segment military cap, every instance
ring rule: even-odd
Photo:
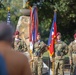
[[[58,31],[57,36],[62,34],[59,32]]]
[[[74,38],[76,38],[76,32],[74,35]]]
[[[19,35],[19,31],[16,31],[14,35]]]

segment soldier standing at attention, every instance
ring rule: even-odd
[[[76,75],[76,32],[74,35],[74,41],[71,42],[69,46],[69,53],[70,65],[71,65],[73,69],[71,73],[71,75]]]
[[[19,37],[20,33],[19,35],[19,31],[16,31],[15,34],[14,47],[15,50],[20,50],[18,51],[23,52],[27,51],[27,47],[25,42],[21,39]]]
[[[64,69],[63,71],[64,61],[64,55],[67,54],[68,50],[67,52],[68,49],[67,48],[66,42],[65,44],[62,40],[61,42],[61,33],[59,31],[57,34],[57,40],[55,46],[55,75],[58,75],[58,72],[59,74],[60,75],[64,75]],[[59,69],[59,72],[58,71]]]
[[[2,56],[2,60],[4,60],[3,63],[5,65],[2,66],[0,61],[0,75],[28,75],[32,75],[29,64],[27,57],[20,52],[15,52],[17,51],[13,50],[12,45],[11,47],[13,36],[13,29],[11,25],[7,25],[7,23],[6,22],[2,22],[1,24],[0,22],[0,57],[1,55],[0,59]],[[7,70],[7,74],[5,74],[4,70],[2,70],[3,68],[7,69],[6,72]]]
[[[17,50],[18,50],[18,49],[17,45],[20,40],[19,37],[19,31],[16,31],[14,34],[14,49]]]
[[[46,44],[42,41],[41,42],[41,37],[39,33],[37,35],[37,40],[34,45],[34,69],[33,67],[34,71],[34,75],[42,75],[42,66],[43,68],[42,64],[43,66],[42,59],[42,55],[46,50],[47,52],[46,48]]]

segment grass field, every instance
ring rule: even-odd
[[[44,53],[43,56],[44,57],[49,57],[49,55],[48,51]],[[68,56],[68,54],[66,54],[65,57],[66,59]]]

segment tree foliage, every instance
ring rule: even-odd
[[[34,3],[36,3],[37,4],[39,12],[39,22],[40,26],[39,24],[41,34],[42,36],[43,37],[47,40],[49,36],[49,31],[51,27],[53,16],[55,8],[56,10],[57,8],[57,23],[58,31],[62,33],[62,40],[65,40],[66,43],[66,40],[68,44],[73,38],[73,35],[76,31],[76,13],[75,15],[76,11],[76,1],[74,0],[54,0],[51,2],[50,0],[50,2],[47,0],[46,1],[44,0],[44,1],[39,4],[41,5],[38,5],[38,1]],[[33,3],[35,2],[30,2]]]
[[[30,6],[36,5],[38,7],[38,11],[39,25],[39,32],[40,32],[43,39],[43,41],[44,39],[46,43],[47,41],[49,36],[49,32],[51,27],[52,22],[54,13],[54,10],[57,9],[57,23],[58,31],[62,33],[62,40],[64,40],[68,42],[68,44],[71,40],[72,38],[73,40],[73,35],[76,31],[76,1],[74,0],[29,0],[30,4]],[[20,15],[19,11],[22,7],[22,3],[21,1],[23,0],[14,0],[16,1],[12,0],[8,0],[5,2],[6,1],[2,2],[3,7],[0,6],[0,16],[1,14],[0,19],[0,21],[5,20],[6,20],[7,12],[7,6],[10,5],[11,9],[11,20],[16,26],[17,24],[17,22]]]

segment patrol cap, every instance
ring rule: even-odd
[[[76,32],[74,35],[74,38],[76,38]]]
[[[58,31],[57,36],[62,34],[59,32]]]
[[[19,31],[16,31],[14,35],[19,35]]]

